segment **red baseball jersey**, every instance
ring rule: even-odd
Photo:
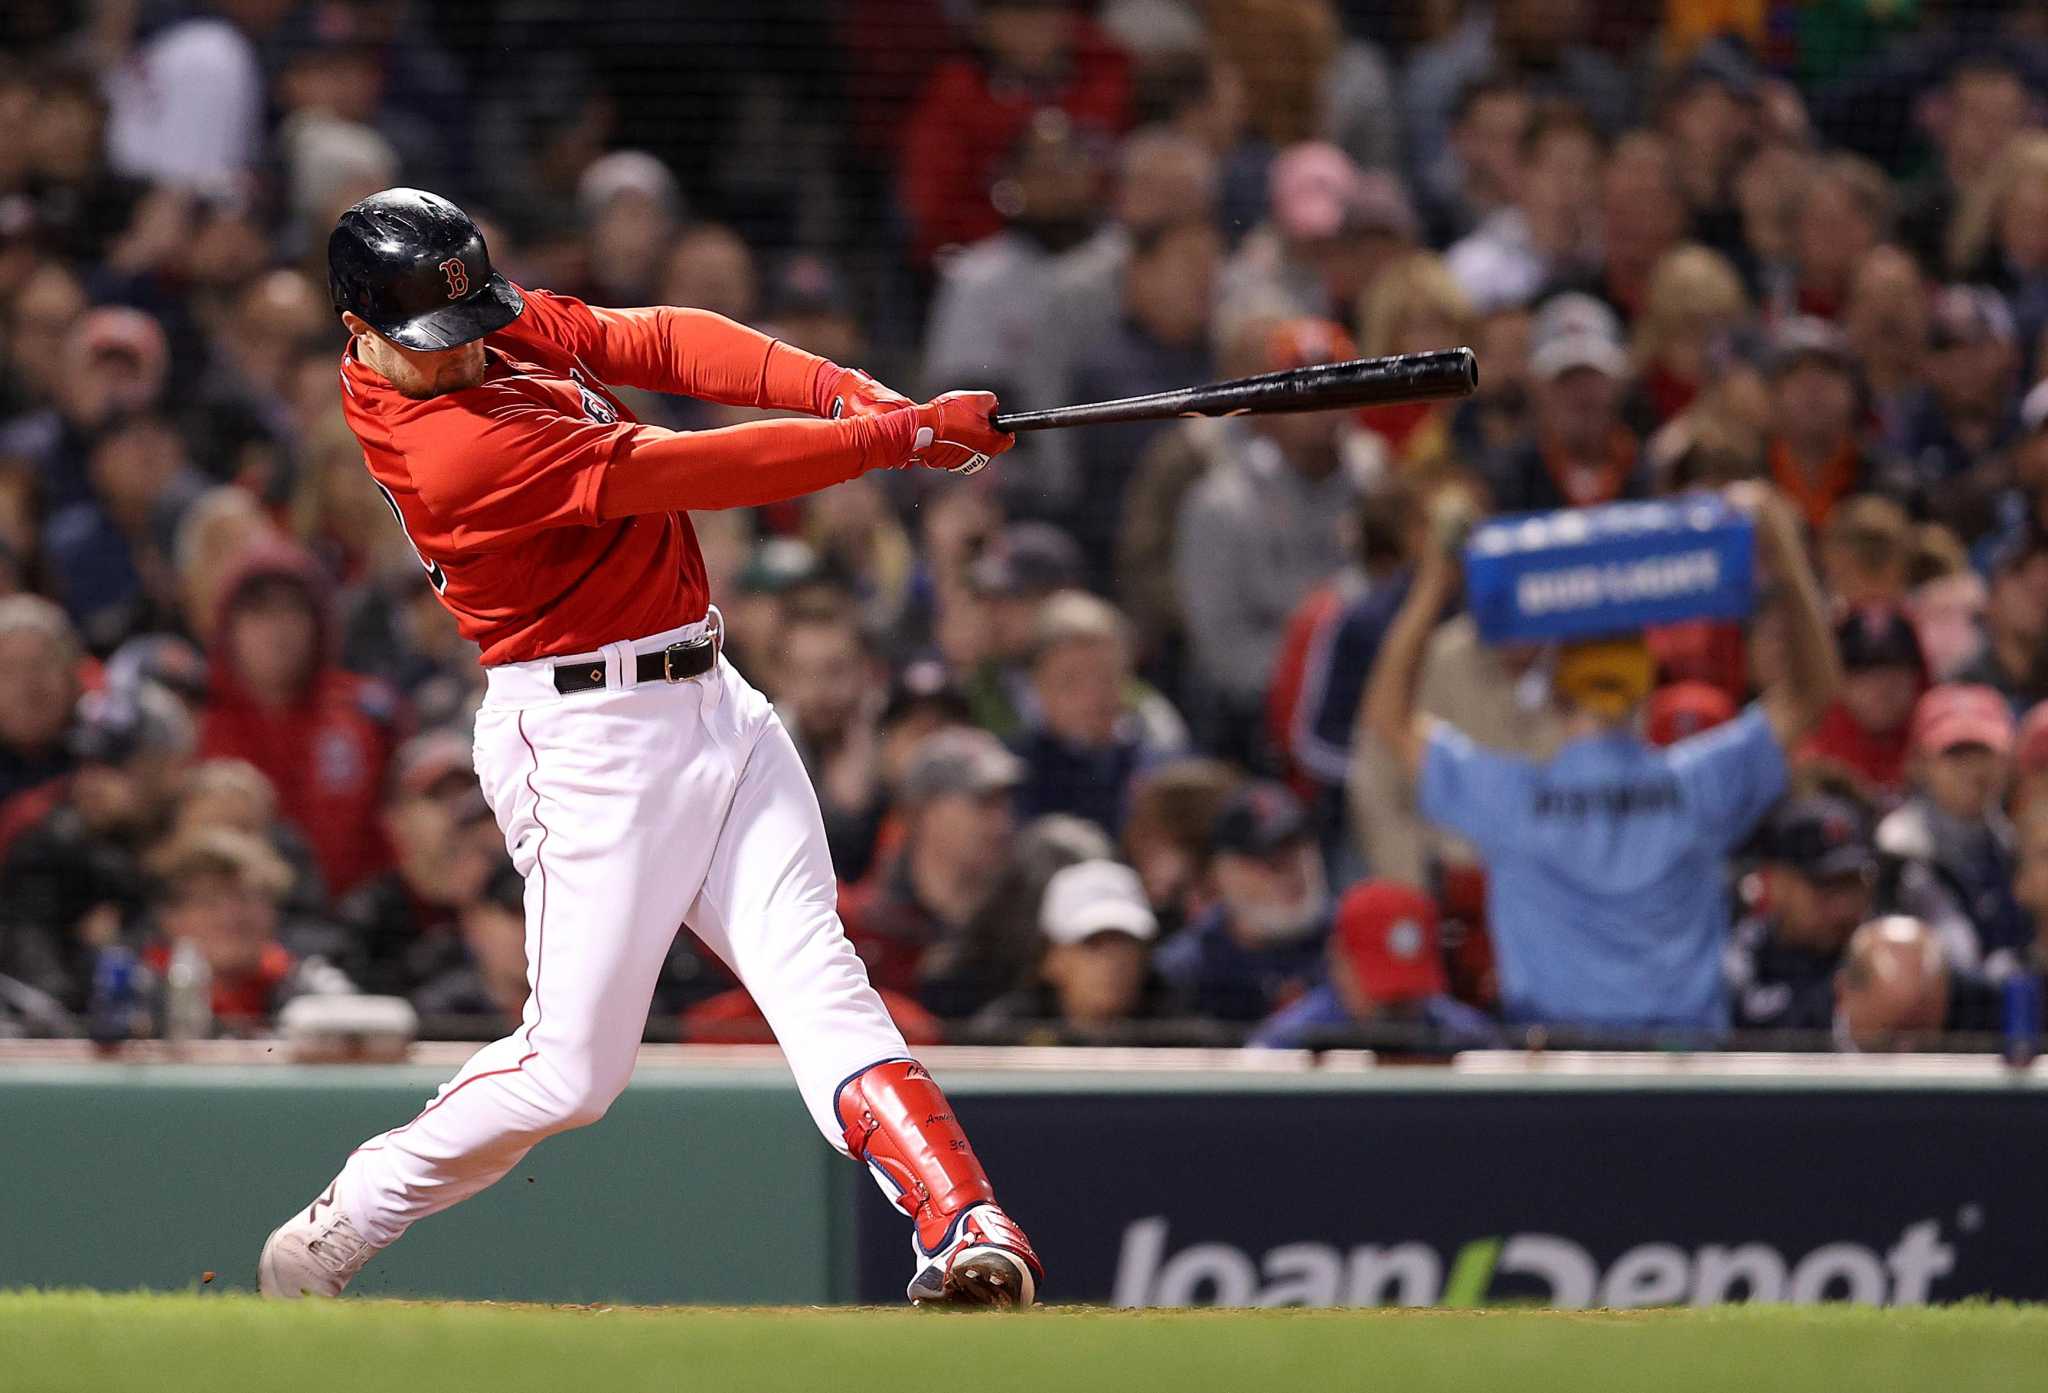
[[[667,308],[611,310],[545,291],[523,291],[526,306],[516,321],[485,339],[486,370],[479,385],[425,399],[408,398],[349,350],[340,368],[344,412],[373,476],[446,606],[489,665],[578,652],[695,622],[709,605],[704,567],[686,508],[753,506],[792,497],[855,475],[871,463],[854,422],[776,421],[686,434],[638,423],[605,383],[690,395],[722,403],[819,414],[835,366],[709,312]]]

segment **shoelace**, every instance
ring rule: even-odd
[[[365,1257],[369,1248],[367,1240],[354,1230],[346,1219],[337,1219],[330,1227],[317,1236],[307,1241],[306,1251],[335,1273],[345,1273]]]

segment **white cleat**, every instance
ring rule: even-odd
[[[271,1233],[262,1250],[258,1267],[259,1288],[264,1298],[288,1300],[309,1297],[337,1298],[378,1249],[359,1233],[350,1220],[334,1206],[331,1186],[328,1192]]]
[[[1016,1310],[1034,1306],[1042,1271],[1037,1256],[1019,1227],[994,1203],[972,1205],[955,1219],[939,1249],[929,1252],[913,1237],[918,1269],[906,1291],[909,1300],[920,1306],[988,1307]]]

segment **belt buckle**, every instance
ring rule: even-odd
[[[704,648],[710,641],[708,637],[700,637],[692,640],[676,642],[666,646],[662,652],[664,681],[671,684],[689,679],[675,675],[673,668],[674,661],[678,654],[687,653]]]

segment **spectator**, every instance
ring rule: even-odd
[[[1447,250],[1447,265],[1480,312],[1532,304],[1546,285],[1575,280],[1596,266],[1603,140],[1586,116],[1573,108],[1539,109],[1524,135],[1515,204],[1496,213]]]
[[[1658,128],[1671,144],[1674,172],[1682,183],[1696,233],[1704,243],[1731,259],[1742,252],[1741,218],[1736,206],[1735,185],[1738,171],[1759,139],[1762,76],[1742,45],[1723,36],[1700,44],[1664,89],[1659,103]]]
[[[1529,364],[1535,407],[1532,432],[1497,453],[1484,466],[1495,506],[1505,513],[1590,505],[1643,496],[1648,487],[1638,441],[1620,418],[1629,370],[1618,321],[1609,307],[1583,294],[1566,294],[1550,300],[1536,318]]]
[[[1913,709],[1930,682],[1925,658],[1912,625],[1897,608],[1876,606],[1854,610],[1836,624],[1834,638],[1843,673],[1839,694],[1797,755],[1801,769],[1841,781],[1872,806],[1889,807],[1904,789]]]
[[[1287,616],[1308,592],[1342,566],[1344,555],[1341,521],[1350,512],[1362,480],[1355,432],[1345,412],[1258,416],[1232,423],[1222,458],[1186,496],[1178,517],[1173,562],[1180,609],[1187,626],[1199,688],[1208,709],[1196,722],[1212,740],[1256,721]],[[1349,339],[1334,323],[1298,319],[1273,330],[1266,349],[1269,371],[1357,356]]]
[[[1134,230],[1121,284],[1122,318],[1084,346],[1072,373],[1072,400],[1109,400],[1164,391],[1216,378],[1211,348],[1210,313],[1224,241],[1209,220],[1190,219]],[[1163,421],[1093,427],[1079,437],[1078,503],[1068,513],[1096,584],[1105,586],[1114,570],[1113,543],[1120,531],[1128,483],[1146,446],[1171,426]]]
[[[258,542],[278,537],[277,530],[249,491],[227,484],[206,491],[186,508],[173,539],[170,558],[177,577],[178,599],[183,631],[203,646],[210,645],[220,613],[223,585],[243,563],[247,552]]]
[[[1043,937],[1043,953],[1032,985],[994,1001],[977,1020],[984,1025],[1055,1024],[1060,1039],[1114,1037],[1118,1026],[1155,1015],[1159,1009],[1160,985],[1148,970],[1148,957],[1159,928],[1135,871],[1112,860],[1077,861],[1051,875],[1039,907],[1038,925]]]
[[[1902,241],[1925,266],[1942,266],[1948,254],[1948,234],[1954,213],[1996,164],[1999,157],[2031,122],[2032,97],[2022,73],[1996,52],[1981,49],[1954,64],[1938,89],[1921,100],[1917,113],[1932,137],[1938,157],[1935,165],[1904,190],[1900,226]]]
[[[964,684],[976,724],[1007,740],[1020,734],[1031,703],[1029,665],[1036,644],[1039,611],[1050,596],[1080,585],[1083,568],[1082,554],[1072,538],[1051,524],[1026,522],[1007,527],[967,569],[963,609],[974,616],[978,625],[977,663]]]
[[[1858,266],[1842,320],[1851,355],[1860,368],[1867,402],[1877,424],[1878,439],[1886,450],[1896,452],[1904,448],[1909,414],[1917,403],[1922,386],[1930,333],[1931,295],[1920,270],[1910,255],[1896,245],[1875,247]]]
[[[340,897],[389,864],[390,853],[375,815],[398,712],[389,688],[333,666],[326,586],[308,556],[294,548],[275,546],[254,550],[224,586],[217,629],[209,646],[213,694],[200,731],[203,754],[247,759],[271,779],[285,813],[300,825],[315,853],[330,892]]]
[[[69,1011],[82,1014],[87,1004],[95,951],[130,936],[144,905],[143,851],[164,826],[193,745],[193,724],[174,698],[146,684],[132,693],[93,693],[81,699],[70,743],[79,763],[75,773],[16,803],[13,816],[25,822],[0,861],[0,881],[8,890],[0,905],[0,971],[50,995]]]
[[[231,1034],[253,1034],[267,1029],[284,1003],[299,995],[349,993],[355,989],[341,970],[320,956],[299,957],[278,941],[279,907],[290,882],[289,868],[260,840],[222,827],[164,846],[152,855],[150,867],[156,886],[149,900],[156,934],[141,957],[162,983],[176,948],[185,941],[197,945],[211,973],[211,1012],[220,1029]]]
[[[453,731],[435,730],[414,737],[399,747],[393,759],[390,788],[377,815],[383,836],[393,850],[393,866],[369,877],[339,899],[338,917],[349,933],[349,974],[369,992],[407,996],[461,965],[460,911],[484,892],[500,841],[473,768],[469,740]]]
[[[36,595],[17,595],[0,598],[0,805],[18,793],[66,773],[73,763],[63,738],[79,689],[78,670],[82,655],[76,631],[59,608]]]
[[[1346,782],[1356,715],[1374,654],[1406,593],[1410,568],[1424,543],[1421,522],[1427,491],[1396,479],[1361,495],[1352,523],[1357,555],[1330,582],[1310,593],[1290,616],[1267,694],[1266,720],[1272,748],[1281,751],[1298,787],[1315,807]]]
[[[1431,1052],[1462,1046],[1483,1046],[1497,1042],[1500,1032],[1486,1016],[1449,996],[1436,905],[1420,891],[1395,881],[1368,881],[1350,888],[1338,901],[1329,948],[1326,981],[1268,1018],[1247,1041],[1254,1047],[1312,1049],[1325,1037],[1368,1033],[1377,1048]]]
[[[1282,785],[1259,781],[1238,790],[1222,808],[1211,833],[1211,875],[1217,902],[1163,945],[1153,959],[1179,1009],[1224,1022],[1255,1023],[1304,994],[1316,982],[1330,925],[1330,893],[1305,809]]]
[[[1518,180],[1523,137],[1534,111],[1529,92],[1518,75],[1506,70],[1481,73],[1463,85],[1451,110],[1446,158],[1417,172],[1417,182],[1429,211],[1430,243],[1435,246],[1449,245],[1513,203]]]
[[[1248,120],[1271,149],[1318,137],[1332,142],[1363,168],[1391,169],[1401,155],[1392,73],[1377,46],[1345,35],[1332,0],[1217,0],[1206,7],[1210,45],[1233,64],[1243,84]]]
[[[111,421],[92,443],[86,464],[95,499],[70,505],[52,516],[43,537],[51,582],[91,647],[106,652],[134,633],[168,621],[169,562],[164,545],[185,509],[205,488],[187,460],[183,444],[167,422],[158,417],[138,416]]]
[[[1837,1049],[1854,1052],[1914,1050],[1940,1034],[1947,1023],[1950,993],[1949,971],[1939,942],[1928,926],[1908,916],[1891,916],[1868,921],[1851,936],[1835,985],[1834,1035]]]
[[[265,96],[257,45],[285,14],[285,6],[260,0],[220,0],[157,31],[109,75],[108,92],[111,114],[106,138],[111,162],[125,174],[214,194],[233,194],[255,165],[260,151]]]
[[[39,227],[48,243],[83,265],[107,260],[121,269],[151,238],[134,234],[150,222],[145,212],[151,204],[172,209],[184,198],[177,190],[163,190],[151,196],[143,182],[108,168],[107,101],[101,77],[79,62],[47,61],[35,71],[35,99],[23,127],[10,131],[10,143],[20,142],[26,156],[25,192],[34,200]]]
[[[1894,198],[1883,171],[1857,155],[1840,153],[1816,158],[1793,187],[1790,208],[1792,222],[1791,263],[1774,288],[1771,304],[1777,317],[1810,316],[1833,322],[1847,304],[1851,280],[1865,256],[1891,234]]]
[[[1684,679],[1659,686],[1649,697],[1645,707],[1644,734],[1650,744],[1659,748],[1667,748],[1734,720],[1738,714],[1734,701],[1722,688],[1697,679]]]
[[[577,183],[577,209],[588,236],[590,288],[607,304],[633,305],[652,302],[659,293],[660,303],[725,310],[723,305],[706,305],[696,299],[669,298],[669,291],[688,288],[674,284],[676,270],[686,263],[684,248],[675,241],[684,204],[675,177],[657,157],[643,150],[614,150],[587,165]],[[665,259],[670,267],[669,285],[659,284]]]
[[[2020,331],[2031,342],[2048,320],[2048,179],[2048,132],[2037,131],[2016,137],[1970,189],[1951,224],[1948,266],[1953,275],[1982,283],[2009,298],[2017,308]]]
[[[1360,297],[1389,263],[1413,251],[1421,227],[1402,183],[1387,172],[1362,172],[1344,152],[1327,143],[1311,141],[1287,147],[1273,160],[1269,175],[1269,218],[1246,238],[1222,274],[1220,319],[1227,325],[1251,314],[1285,314],[1342,320],[1356,313]]]
[[[877,865],[864,882],[845,888],[839,908],[849,936],[877,986],[914,996],[927,976],[925,958],[940,941],[969,934],[971,922],[987,908],[1009,855],[1015,826],[1013,794],[1025,775],[1021,763],[985,731],[956,727],[929,735],[911,761],[897,794],[903,821],[903,840],[893,857]]]
[[[1662,751],[1645,743],[1633,724],[1650,689],[1651,663],[1640,637],[1568,645],[1559,658],[1556,688],[1568,706],[1566,743],[1544,764],[1483,749],[1466,736],[1414,711],[1422,647],[1454,588],[1455,514],[1440,518],[1442,542],[1426,551],[1418,578],[1380,651],[1368,689],[1365,719],[1415,783],[1419,811],[1478,845],[1488,867],[1487,918],[1497,954],[1502,1002],[1509,1020],[1603,1028],[1681,1027],[1712,1030],[1725,1026],[1729,1008],[1720,964],[1728,929],[1723,862],[1786,786],[1786,755],[1824,710],[1838,679],[1837,660],[1794,516],[1783,499],[1752,483],[1733,496],[1757,515],[1758,543],[1771,572],[1792,594],[1790,672],[1736,721]]]
[[[72,330],[89,306],[83,290],[74,274],[60,263],[44,260],[36,264],[9,300],[6,321],[6,382],[0,389],[0,409],[10,412],[38,410],[55,400],[58,384],[65,379],[63,350]],[[0,431],[1,452],[14,454],[16,437],[11,427]]]
[[[1930,349],[1925,365],[1926,386],[1915,396],[1904,423],[1904,451],[1912,467],[1914,480],[1941,516],[1953,516],[1953,485],[1969,482],[1979,461],[2010,446],[2019,432],[2014,390],[2019,362],[2014,323],[2005,302],[1994,292],[1978,286],[1949,286],[1935,296],[1932,307]]]
[[[1907,599],[1914,545],[1914,531],[1908,514],[1897,502],[1878,494],[1861,494],[1846,499],[1833,510],[1819,536],[1818,561],[1824,588],[1836,603],[1853,609],[1896,608]]]
[[[1029,124],[1050,110],[1070,125],[1098,135],[1114,135],[1127,123],[1130,94],[1127,62],[1068,0],[998,0],[975,15],[975,54],[946,61],[934,71],[905,126],[900,160],[902,204],[911,218],[914,255],[925,263],[943,246],[973,242],[997,232],[1002,223],[994,191],[1000,168]]]
[[[465,1030],[481,1033],[508,1028],[520,1019],[529,992],[525,940],[524,881],[510,861],[500,858],[483,879],[479,891],[454,906],[454,920],[460,943],[453,946],[449,964],[409,991],[412,1003],[422,1018],[488,1018],[488,1022],[471,1019],[464,1022]]]
[[[1136,869],[1163,936],[1168,938],[1206,910],[1215,898],[1211,872],[1214,852],[1212,834],[1218,815],[1242,782],[1242,776],[1227,764],[1208,758],[1182,758],[1142,771],[1131,787],[1121,843],[1126,860]]]
[[[1930,690],[1916,706],[1913,721],[1913,779],[1910,797],[1878,825],[1877,846],[1892,861],[1893,902],[1928,926],[1957,974],[1997,981],[2012,973],[2031,934],[2012,892],[2017,863],[2013,830],[2003,811],[2015,735],[2011,711],[1995,691],[1981,686],[1949,684]]]
[[[887,692],[880,667],[850,615],[821,614],[793,615],[782,627],[771,692],[817,790],[833,864],[844,878],[858,879],[870,864],[884,803],[879,722]]]
[[[1850,934],[1871,915],[1878,862],[1868,819],[1858,804],[1826,794],[1791,798],[1770,813],[1759,833],[1760,854],[1755,903],[1733,930],[1726,961],[1734,1024],[1742,1029],[1825,1030],[1831,1026],[1835,1008],[1835,981]]]
[[[1651,272],[1635,324],[1631,350],[1637,382],[1632,414],[1635,424],[1653,429],[1667,423],[1691,406],[1711,377],[1715,359],[1730,335],[1747,324],[1753,310],[1735,267],[1722,255],[1697,244],[1672,249],[1660,258]]]
[[[1471,343],[1479,326],[1471,305],[1440,257],[1419,252],[1393,263],[1380,274],[1364,297],[1360,313],[1364,351],[1369,357],[1428,352]],[[1442,401],[1369,408],[1361,416],[1364,425],[1381,438],[1389,465],[1397,470],[1450,464],[1455,448],[1450,432],[1454,406]]]
[[[677,235],[667,256],[667,271],[656,293],[660,303],[707,309],[742,322],[758,320],[760,303],[759,279],[752,250],[738,234],[720,224],[700,223]],[[656,253],[670,244],[665,238],[651,244],[650,250]],[[644,291],[624,302],[632,303],[650,296]]]
[[[1019,816],[1029,819],[1055,812],[1082,817],[1114,837],[1122,825],[1129,783],[1144,765],[1176,751],[1180,742],[1148,727],[1132,672],[1130,638],[1121,616],[1106,602],[1080,591],[1066,591],[1048,599],[1039,612],[1030,667],[1034,715],[1013,745],[1027,771],[1016,793]]]
[[[194,835],[211,827],[225,827],[264,840],[286,862],[293,878],[282,907],[289,921],[316,921],[326,914],[329,902],[310,849],[294,827],[279,818],[275,792],[266,777],[252,765],[240,759],[213,759],[198,762],[182,780],[164,837],[168,840]]]
[[[1996,550],[1991,559],[1988,601],[1985,612],[1984,643],[1977,660],[1955,673],[1955,681],[1992,687],[2004,695],[2016,717],[2048,695],[2048,673],[2044,673],[2043,643],[2048,640],[2048,542],[2030,535],[2012,539]]]
[[[1827,322],[1811,317],[1786,320],[1773,332],[1766,366],[1772,400],[1768,466],[1770,478],[1794,503],[1811,529],[1823,527],[1836,504],[1847,496],[1868,491],[1902,493],[1894,467],[1860,442],[1855,367],[1842,332]]]
[[[1617,131],[1628,118],[1632,104],[1630,81],[1610,59],[1584,43],[1588,7],[1554,0],[1502,0],[1498,4],[1466,6],[1458,27],[1415,52],[1409,64],[1402,93],[1403,124],[1411,166],[1425,181],[1444,159],[1449,116],[1467,85],[1486,72],[1515,72],[1538,100],[1568,101],[1593,114],[1602,130]]]
[[[1197,137],[1162,125],[1134,131],[1120,146],[1108,220],[1084,242],[1063,255],[1055,272],[1055,316],[1078,344],[1091,345],[1114,332],[1124,315],[1126,280],[1136,237],[1158,238],[1164,231],[1192,223],[1217,223],[1219,188],[1218,156]]]
[[[1063,386],[1079,345],[1068,326],[1051,318],[1060,255],[1077,247],[1089,233],[1096,213],[1098,173],[1093,157],[1067,115],[1047,109],[1023,127],[1008,158],[1003,184],[1004,222],[943,263],[926,333],[922,380],[932,384],[970,383],[997,387],[1022,402],[1054,402]]]
[[[2015,733],[2015,783],[2012,802],[2015,817],[2023,817],[2037,801],[2048,807],[2042,796],[2048,793],[2048,751],[2048,702],[2032,707],[2021,720]]]
[[[13,421],[0,434],[0,454],[27,460],[37,473],[44,506],[54,510],[91,499],[86,460],[95,438],[114,419],[157,406],[167,378],[169,349],[162,329],[152,317],[130,308],[99,307],[80,316],[63,342],[49,406]]]
[[[1603,171],[1600,193],[1601,275],[1588,286],[1617,309],[1625,320],[1633,321],[1647,306],[1653,274],[1666,254],[1678,248],[1689,231],[1690,217],[1674,149],[1659,136],[1639,130],[1617,140]]]

